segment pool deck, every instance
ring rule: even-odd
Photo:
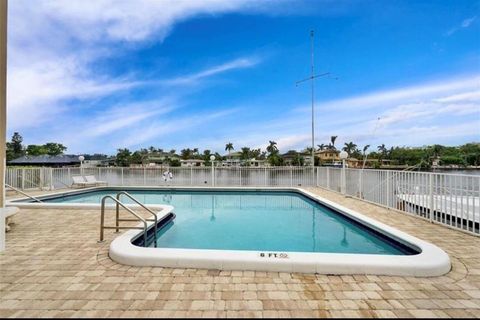
[[[317,188],[306,188],[307,190],[439,246],[449,254],[453,266],[452,271],[444,276],[429,278],[380,276],[336,276],[267,272],[179,269],[123,266],[112,261],[108,256],[108,245],[115,235],[112,231],[106,231],[107,242],[101,244],[97,243],[99,230],[99,210],[23,209],[15,216],[11,231],[7,233],[6,251],[0,254],[0,317],[382,317],[480,317],[480,238],[433,224],[423,220]],[[109,214],[110,224],[114,218]]]

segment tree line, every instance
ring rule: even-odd
[[[27,155],[33,156],[46,155],[55,156],[63,154],[67,149],[63,144],[51,142],[46,143],[42,145],[35,145],[33,144],[25,146],[22,144],[23,138],[18,132],[14,132],[10,142],[6,142],[6,157],[8,161]]]
[[[317,145],[316,151],[330,150],[338,152],[342,150],[347,152],[350,158],[363,159],[368,156],[368,159],[388,160],[397,165],[419,166],[425,168],[429,168],[434,160],[438,160],[440,165],[480,166],[480,143],[468,143],[458,146],[445,146],[437,144],[420,147],[408,147],[392,146],[388,148],[385,144],[378,145],[370,152],[371,145],[359,146],[352,141],[345,143],[339,150],[335,144],[339,136],[331,136],[329,142]],[[161,157],[165,163],[171,166],[180,166],[180,159],[196,159],[205,161],[206,166],[210,164],[210,158],[213,154],[218,161],[224,160],[236,150],[233,143],[229,142],[225,144],[225,151],[229,153],[224,156],[205,148],[201,153],[199,148],[185,148],[180,150],[179,155],[175,149],[165,150],[161,148],[151,147],[133,151],[126,148],[118,149],[114,160],[117,166],[128,166],[132,164],[143,164],[152,157]],[[26,146],[23,145],[23,137],[16,131],[10,141],[6,143],[7,162],[25,155],[35,156],[42,155],[54,156],[63,154],[68,148],[60,143],[50,142],[40,145],[31,144]],[[259,148],[252,148],[245,146],[238,149],[238,158],[243,161],[252,159],[264,160],[273,166],[281,166],[285,164],[285,160],[278,149],[277,142],[270,140],[268,145],[264,151]],[[305,158],[310,156],[312,148],[307,146],[303,151],[290,150],[286,153],[292,159],[290,164],[302,166],[305,162]],[[102,154],[85,155],[85,159],[107,159],[108,155]],[[319,157],[315,157],[315,165],[322,165]],[[378,166],[381,161],[376,161]]]

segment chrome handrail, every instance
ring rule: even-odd
[[[100,234],[100,242],[104,242],[104,229],[144,229],[144,246],[147,246],[147,229],[148,225],[146,220],[112,196],[107,195],[102,198],[101,205],[101,211]],[[144,226],[143,228],[139,227],[121,227],[117,225],[112,227],[104,225],[105,208],[105,204],[107,199],[113,200],[117,205],[121,206],[138,219],[136,220],[143,222]]]
[[[5,183],[5,186],[21,194],[38,202],[42,203],[42,201],[37,198],[26,193],[10,185]]]
[[[117,202],[116,207],[116,226],[118,226],[119,220],[119,205],[121,194],[127,197],[143,208],[151,214],[153,215],[154,219],[154,245],[156,248],[157,244],[157,230],[158,220],[157,213],[152,210],[139,201],[127,192],[126,191],[122,191],[117,193],[116,198],[119,202]]]

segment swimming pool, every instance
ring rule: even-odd
[[[144,204],[167,204],[173,206],[176,218],[158,231],[157,247],[164,248],[212,249],[227,250],[250,250],[300,252],[327,252],[350,253],[385,254],[399,255],[406,254],[417,254],[418,251],[373,231],[323,205],[295,192],[199,190],[127,190],[130,194]],[[84,194],[72,195],[43,200],[48,203],[100,203],[102,196],[116,194],[115,190],[100,190]]]
[[[252,189],[204,188],[189,189],[175,188],[93,188],[92,190],[78,191],[40,198],[44,205],[67,205],[78,206],[99,204],[104,195],[114,195],[120,190],[126,191],[144,204],[159,204],[173,206],[176,218],[158,230],[157,247],[152,242],[147,249],[136,243],[141,234],[136,230],[128,231],[111,243],[110,256],[121,263],[137,265],[154,265],[184,267],[203,267],[221,269],[241,269],[315,272],[350,273],[403,274],[410,268],[409,274],[422,275],[422,268],[408,266],[410,259],[431,263],[418,258],[425,258],[433,247],[436,254],[443,253],[439,262],[444,265],[439,269],[444,273],[449,270],[450,264],[448,257],[441,249],[393,229],[329,201],[317,197],[301,189]],[[445,255],[448,262],[448,270],[445,265]]]

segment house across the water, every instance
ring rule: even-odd
[[[26,155],[21,157],[20,157],[10,161],[6,164],[14,166],[36,166],[53,167],[57,167],[80,166],[80,161],[77,155],[55,155],[57,156],[44,155],[32,156]]]

